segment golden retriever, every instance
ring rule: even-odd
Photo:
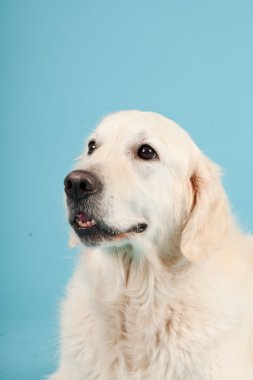
[[[73,233],[71,243],[80,245],[81,253],[79,263],[67,290],[67,297],[63,303],[61,315],[61,345],[59,369],[49,380],[253,380],[253,242],[251,237],[242,234],[231,213],[225,192],[221,184],[219,168],[202,153],[185,131],[172,121],[158,114],[138,111],[123,111],[107,116],[91,136],[75,168],[65,179],[66,200],[69,218]]]

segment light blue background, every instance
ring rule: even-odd
[[[0,289],[1,294],[0,355],[0,380],[30,380],[41,379],[56,366],[57,319],[56,314],[58,301],[64,292],[64,286],[71,273],[77,253],[67,248],[67,227],[63,208],[63,178],[71,168],[74,157],[80,153],[85,137],[103,115],[116,110],[132,108],[160,112],[174,119],[190,132],[195,140],[209,156],[224,168],[224,182],[234,210],[246,230],[252,230],[253,224],[252,190],[253,86],[253,1],[209,0],[146,1],[142,0],[77,1],[55,0],[2,0],[0,12],[1,44],[1,198],[1,246]]]

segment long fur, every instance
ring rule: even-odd
[[[100,141],[101,147],[87,159],[87,149],[80,158],[76,168],[95,171],[105,184],[102,206],[106,222],[122,227],[140,217],[145,217],[149,224],[146,232],[92,248],[86,248],[75,235],[71,243],[79,244],[81,252],[78,265],[67,289],[67,295],[61,309],[61,348],[59,369],[49,380],[253,380],[253,238],[242,234],[231,213],[228,201],[220,180],[220,169],[200,151],[185,132],[173,122],[157,114],[134,111],[125,111],[106,117],[92,136]],[[137,162],[129,150],[142,142],[143,134],[151,145],[153,140],[160,154],[160,161],[152,163]]]

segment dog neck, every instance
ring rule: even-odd
[[[155,247],[149,247],[149,251],[141,252],[135,249],[130,245],[125,245],[127,246],[102,249],[100,248],[86,250],[81,257],[82,264],[78,267],[84,272],[82,276],[87,286],[89,293],[89,297],[96,299],[96,302],[106,305],[116,305],[122,303],[122,299],[128,298],[137,302],[145,308],[151,306],[157,298],[162,299],[160,292],[164,292],[164,298],[168,299],[168,289],[174,286],[176,278],[182,273],[187,271],[191,265],[183,256],[178,253],[173,252],[171,256],[162,255],[155,251]],[[159,298],[156,294],[159,293]]]

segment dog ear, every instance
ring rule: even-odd
[[[194,172],[190,179],[192,202],[191,210],[187,220],[184,225],[181,237],[181,250],[184,256],[191,262],[197,262],[214,250],[221,241],[226,236],[232,220],[226,195],[222,186],[220,177],[221,177],[219,167],[213,163],[205,156],[201,155]]]

